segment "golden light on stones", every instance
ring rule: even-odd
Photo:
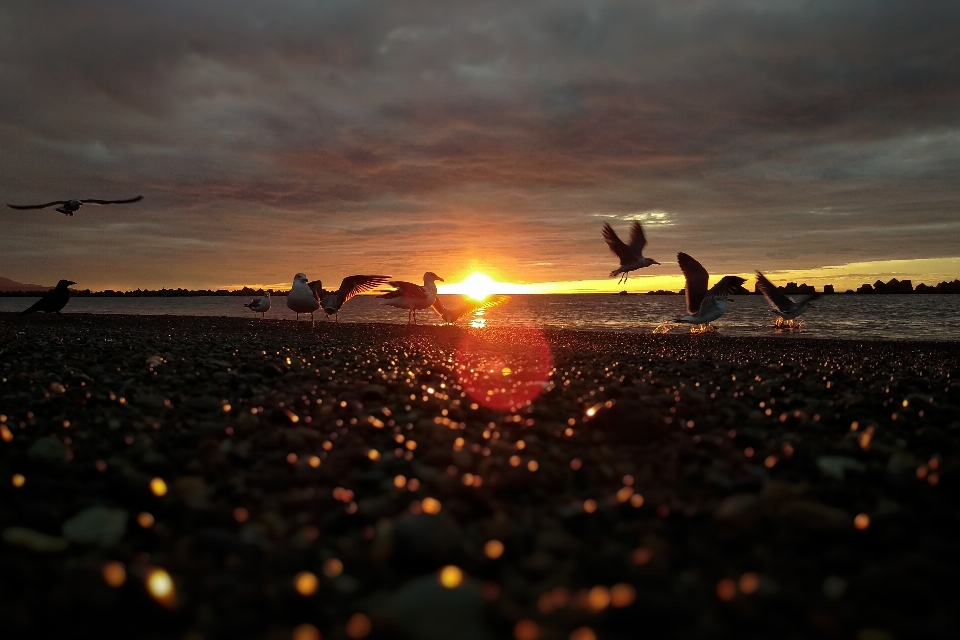
[[[463,573],[461,569],[453,565],[449,565],[442,568],[439,573],[438,578],[441,585],[448,589],[453,589],[461,585],[463,578]]]
[[[297,574],[294,578],[293,584],[295,589],[300,596],[308,597],[312,595],[317,591],[319,584],[317,576],[309,571],[304,571]]]
[[[11,479],[11,483],[14,488],[20,488],[24,486],[25,482],[25,476],[21,474],[14,474]]]
[[[751,595],[759,589],[760,583],[760,576],[754,572],[747,572],[742,574],[738,582],[739,591],[747,595]]]
[[[123,563],[116,561],[107,561],[102,568],[102,576],[107,585],[113,588],[118,588],[126,582],[127,573]]]
[[[238,507],[234,509],[233,514],[234,519],[239,523],[245,523],[249,518],[249,513],[247,509],[242,507]]]
[[[630,606],[636,600],[636,591],[633,586],[625,583],[619,583],[610,588],[610,604],[615,608],[624,608]]]
[[[148,512],[140,512],[137,516],[137,522],[139,526],[145,529],[149,529],[155,524],[155,519],[153,515]]]
[[[867,529],[870,525],[870,520],[869,516],[865,513],[859,513],[854,519],[854,524],[855,528],[862,531]]]
[[[597,504],[596,500],[590,499],[583,502],[583,509],[586,513],[591,514],[597,511]]]
[[[548,345],[541,331],[534,329],[517,329],[515,339],[508,341],[489,340],[485,336],[467,335],[458,346],[455,359],[458,382],[472,402],[485,407],[501,411],[509,411],[525,405],[540,395],[547,384],[552,370],[552,356]]]
[[[336,558],[326,560],[323,566],[323,574],[329,578],[334,578],[342,574],[344,567],[342,561]]]
[[[157,602],[166,607],[170,607],[174,604],[176,599],[175,586],[171,577],[167,571],[161,568],[154,568],[147,573],[146,578],[146,584],[148,592]]]
[[[634,564],[642,566],[648,563],[652,560],[653,556],[652,550],[646,547],[639,547],[632,553],[632,560]]]
[[[407,480],[405,476],[401,475],[397,475],[394,479],[394,486],[397,488],[403,488],[407,485]]]
[[[348,637],[355,640],[364,638],[368,636],[372,629],[372,624],[369,617],[361,613],[355,613],[348,619],[345,630]]]
[[[421,506],[423,512],[427,514],[434,515],[441,511],[441,505],[440,501],[430,497],[422,499]]]
[[[616,496],[618,502],[623,503],[628,501],[632,497],[634,493],[634,489],[629,486],[625,486],[618,490]]]
[[[731,601],[736,597],[737,591],[737,586],[735,582],[728,578],[724,578],[717,583],[716,588],[716,596],[722,601]]]
[[[501,557],[504,552],[504,546],[502,542],[494,539],[495,540],[489,540],[484,546],[484,552],[487,557],[491,559],[497,559]]]
[[[292,635],[292,640],[322,640],[322,636],[318,628],[311,624],[307,623],[303,623],[294,628]]]
[[[536,622],[529,620],[520,620],[514,627],[514,636],[516,640],[536,640],[540,637],[539,628]]]
[[[372,461],[376,461],[380,459],[380,454],[377,450],[373,449],[372,449],[367,453],[368,458]]]
[[[642,495],[637,493],[630,497],[630,503],[632,507],[636,508],[640,508],[644,503],[644,499]]]
[[[591,589],[587,594],[587,598],[586,602],[590,610],[594,612],[599,612],[609,606],[611,600],[610,591],[608,588],[602,585],[597,585]]]
[[[0,426],[0,438],[5,442],[10,442],[15,438],[9,428],[4,425]]]
[[[318,468],[321,464],[321,459],[315,455],[309,457],[308,462],[309,466],[313,468]]]
[[[534,460],[530,460],[527,465],[527,467],[530,472],[534,472],[538,470],[539,466],[538,462]]]
[[[150,482],[150,490],[155,496],[160,497],[164,496],[168,491],[167,485],[163,479],[159,477],[154,477]]]
[[[594,631],[589,627],[584,627],[576,628],[569,636],[569,640],[597,640],[597,637]]]

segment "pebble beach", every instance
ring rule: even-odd
[[[0,624],[5,637],[256,638],[307,640],[353,638],[573,640],[636,638],[853,638],[860,640],[956,637],[957,478],[960,437],[960,343],[697,335],[328,323],[201,317],[66,314],[61,318],[0,314]]]

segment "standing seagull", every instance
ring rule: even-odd
[[[337,322],[339,311],[346,302],[356,295],[374,288],[388,281],[391,276],[367,275],[353,275],[343,279],[338,290],[334,291],[328,291],[322,288],[322,282],[318,280],[309,283],[310,288],[318,295],[323,309],[328,320],[330,315],[334,315]]]
[[[609,248],[620,260],[620,267],[610,273],[610,277],[621,275],[618,284],[626,281],[630,271],[636,270],[660,263],[650,258],[643,256],[642,252],[647,242],[640,223],[636,220],[631,228],[630,244],[624,243],[608,223],[604,223],[602,231],[603,236]]]
[[[391,281],[387,283],[395,289],[377,297],[387,299],[386,305],[408,309],[408,323],[412,322],[416,325],[416,312],[433,306],[437,293],[436,281],[445,281],[433,272],[426,272],[423,277],[424,283],[422,287],[413,283],[402,281]]]
[[[309,313],[311,316],[311,323],[314,324],[314,312],[320,308],[320,302],[316,292],[308,285],[307,278],[304,273],[297,273],[294,278],[291,289],[287,297],[287,304],[288,308],[295,312],[298,320],[301,313]]]
[[[265,313],[271,309],[271,295],[269,291],[259,299],[253,299],[249,304],[243,305],[248,308],[249,308],[256,313],[262,313],[261,318],[265,317]]]
[[[677,318],[675,322],[699,325],[706,325],[722,316],[726,309],[727,302],[726,297],[732,294],[746,280],[738,276],[725,276],[716,284],[708,290],[709,275],[705,268],[696,260],[684,253],[678,253],[678,264],[685,277],[685,293],[687,310],[690,315]]]
[[[435,300],[432,306],[435,311],[441,316],[444,322],[452,324],[457,322],[462,316],[480,309],[484,309],[496,306],[506,301],[507,296],[501,295],[491,296],[481,301],[471,299],[465,296],[458,296],[451,300],[445,303],[440,300],[439,295]]]
[[[57,201],[36,205],[16,205],[8,204],[7,206],[11,208],[20,210],[37,209],[41,209],[56,205],[61,205],[55,210],[69,216],[73,216],[75,212],[79,210],[82,205],[87,204],[98,205],[121,204],[137,202],[143,199],[143,195],[132,198],[120,200],[80,199]]]
[[[77,283],[67,280],[60,280],[55,288],[51,290],[29,308],[23,311],[22,314],[26,314],[34,312],[55,313],[61,316],[60,312],[65,306],[69,300],[70,294],[68,287]]]
[[[783,293],[760,272],[758,271],[756,276],[758,288],[775,314],[779,317],[777,322],[778,326],[785,320],[791,322],[810,308],[809,302],[819,297],[818,293],[799,295],[792,299]]]

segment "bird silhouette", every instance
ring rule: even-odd
[[[137,202],[143,199],[143,195],[132,198],[120,200],[84,199],[76,199],[56,201],[35,205],[16,205],[8,204],[7,206],[14,209],[21,210],[41,209],[56,205],[61,205],[55,210],[68,216],[72,216],[85,204],[98,205],[121,204]]]

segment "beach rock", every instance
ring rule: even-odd
[[[396,520],[393,535],[393,559],[401,564],[423,567],[428,570],[453,560],[459,549],[460,532],[458,526],[443,515],[404,515]]]
[[[839,480],[844,480],[846,470],[852,470],[861,472],[865,470],[865,465],[855,459],[843,456],[822,456],[817,458],[816,463],[821,472],[826,476],[835,478]]]
[[[85,509],[63,524],[62,530],[65,538],[71,542],[78,544],[97,544],[103,547],[112,547],[119,543],[125,532],[128,515],[125,510],[109,508],[101,506],[95,506]]]
[[[36,440],[30,447],[27,453],[29,458],[37,461],[49,463],[56,463],[65,462],[67,458],[67,448],[59,439],[54,436],[48,436]]]
[[[841,509],[827,506],[813,500],[795,500],[784,505],[780,512],[783,517],[796,525],[813,531],[830,532],[842,531],[851,529],[853,525],[853,519]]]
[[[600,410],[590,423],[593,429],[600,430],[611,435],[614,439],[624,442],[647,444],[660,439],[669,429],[660,414],[639,401],[628,398],[621,398],[611,408]]]
[[[204,478],[199,476],[182,476],[173,483],[173,489],[177,496],[188,506],[194,508],[200,508],[206,505],[210,490],[206,485]]]
[[[60,537],[56,537],[41,533],[31,529],[23,527],[10,527],[4,530],[3,537],[6,543],[25,547],[33,551],[44,553],[51,553],[63,551],[69,544],[68,540]]]
[[[716,508],[713,514],[715,519],[724,523],[743,529],[750,529],[758,525],[761,515],[759,498],[753,494],[736,494],[723,499]]]
[[[488,637],[483,628],[483,594],[479,585],[471,581],[466,581],[458,588],[450,589],[441,586],[436,577],[432,575],[416,579],[401,587],[393,596],[389,607],[391,614],[403,636],[412,640],[483,640]]]

